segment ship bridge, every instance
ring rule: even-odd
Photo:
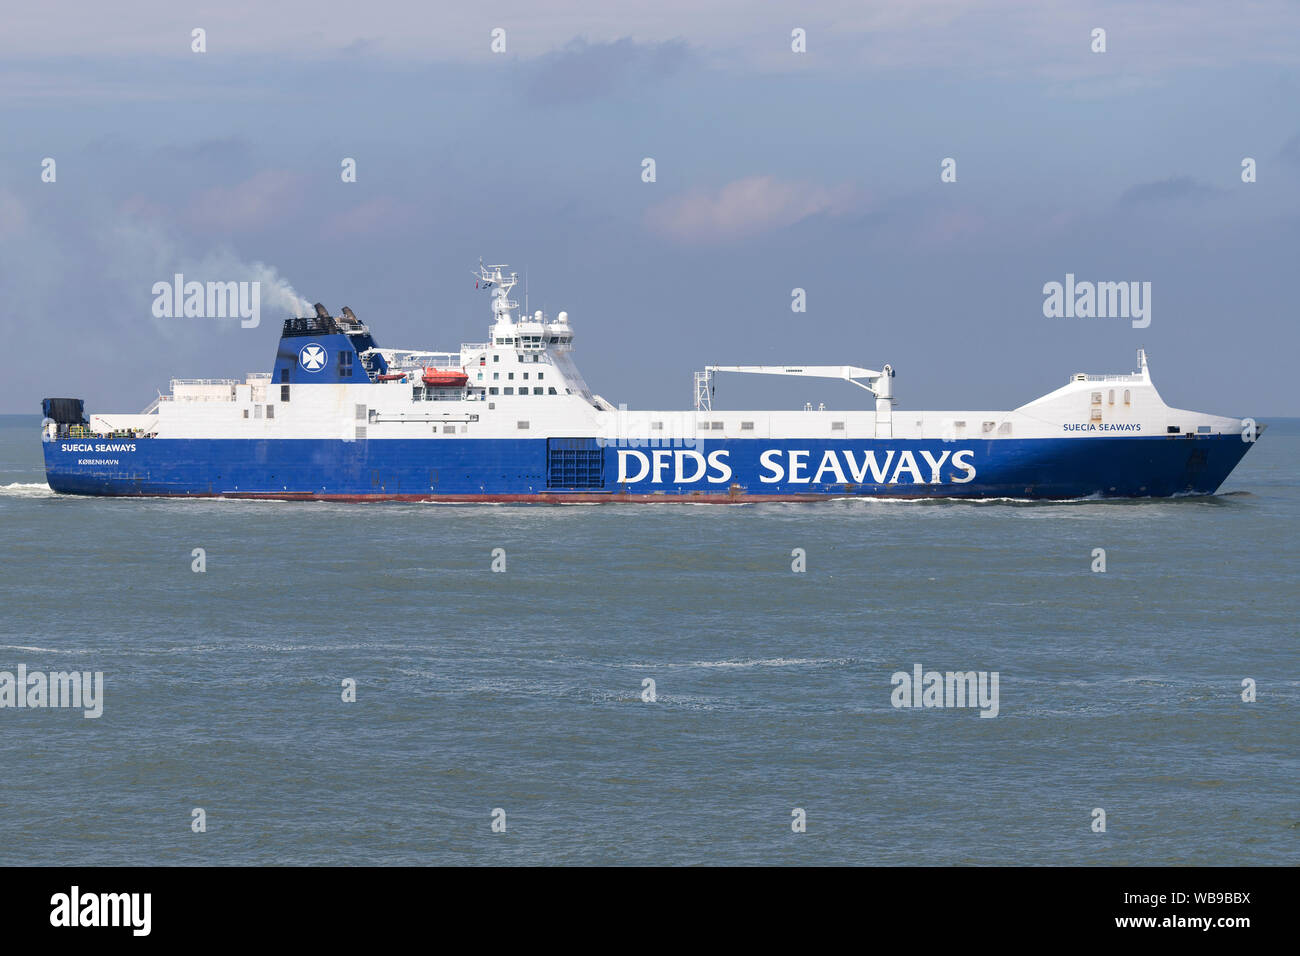
[[[567,312],[561,311],[551,319],[541,310],[515,317],[520,304],[509,297],[518,282],[517,272],[507,272],[505,264],[485,265],[481,263],[475,274],[477,287],[490,291],[493,319],[487,343],[462,345],[462,358],[472,386],[482,386],[487,397],[577,395],[598,409],[608,405],[592,394],[572,358],[574,333]]]

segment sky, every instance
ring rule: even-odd
[[[1300,5],[1291,2],[918,0],[901,3],[575,2],[441,4],[406,0],[108,4],[72,0],[7,8],[0,43],[0,321],[12,368],[0,382],[0,413],[36,413],[43,396],[84,397],[91,412],[140,410],[173,378],[232,378],[271,367],[281,320],[298,300],[354,309],[382,346],[447,350],[486,340],[490,305],[470,275],[480,258],[526,274],[529,310],[569,311],[579,365],[595,393],[633,408],[691,408],[693,372],[710,364],[892,364],[898,409],[1011,409],[1063,384],[1073,372],[1131,372],[1140,346],[1168,404],[1222,415],[1300,416],[1291,370],[1299,343],[1294,293],[1300,244]],[[256,329],[227,318],[155,318],[153,285],[180,272],[190,281],[261,281],[264,313]],[[730,376],[717,379],[716,408],[872,408],[871,396],[845,383]],[[1076,281],[1151,283],[1150,326],[1119,318],[1046,317],[1044,284]],[[804,289],[806,312],[791,311],[793,289]],[[955,160],[956,181],[941,181],[943,160]],[[356,182],[341,178],[345,158],[356,161]],[[1255,182],[1243,182],[1243,160],[1254,160]]]

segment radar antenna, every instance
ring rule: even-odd
[[[492,309],[497,319],[509,319],[511,310],[518,307],[518,302],[509,299],[509,292],[518,282],[517,273],[502,271],[508,268],[508,264],[494,264],[484,265],[480,257],[479,267],[474,273],[476,280],[476,287],[491,290],[493,296]]]

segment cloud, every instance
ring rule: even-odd
[[[390,235],[400,228],[409,225],[415,217],[410,206],[387,196],[360,202],[329,217],[321,229],[322,236],[333,239],[344,240],[366,236],[377,236]]]
[[[189,210],[189,217],[197,226],[227,231],[236,231],[260,228],[280,219],[297,206],[300,198],[300,184],[297,175],[281,170],[264,170],[233,186],[214,187],[201,193],[193,202]]]
[[[697,191],[667,200],[651,207],[646,214],[647,225],[657,234],[680,242],[693,243],[720,242],[745,238],[786,227],[815,215],[842,213],[855,203],[853,191],[845,187],[830,188],[799,182],[784,182],[770,176],[753,176],[731,182],[715,192]]]
[[[1148,202],[1162,202],[1204,198],[1215,195],[1220,191],[1188,177],[1171,177],[1167,179],[1137,184],[1124,191],[1119,200],[1121,205],[1131,205]]]
[[[946,243],[977,236],[986,231],[988,225],[983,215],[972,208],[956,208],[938,212],[919,221],[916,227],[923,240],[936,243]]]
[[[169,145],[158,148],[157,152],[160,158],[168,162],[192,166],[197,163],[220,168],[229,168],[235,165],[248,162],[252,156],[251,142],[243,137],[230,136],[218,138],[210,138],[184,145]]]
[[[1261,0],[1229,5],[1216,0],[1184,0],[1173,17],[1165,4],[1127,0],[1092,0],[1088,4],[1046,3],[1029,0],[910,0],[906,3],[865,4],[858,0],[822,0],[792,18],[790,4],[733,0],[658,0],[653,4],[594,4],[587,0],[496,0],[489,20],[480,4],[442,4],[437,16],[429,16],[427,0],[369,0],[364,4],[322,4],[314,0],[226,0],[190,17],[172,0],[135,0],[130,4],[106,4],[99,0],[66,0],[59,4],[10,4],[0,36],[0,54],[5,60],[92,57],[175,60],[193,66],[189,30],[199,25],[208,31],[208,57],[305,60],[361,57],[418,62],[482,62],[489,57],[489,30],[496,25],[507,29],[509,56],[535,60],[580,34],[596,45],[614,46],[625,36],[651,48],[688,33],[694,48],[708,61],[752,70],[756,63],[776,71],[942,67],[1089,76],[1100,70],[1109,76],[1128,55],[1128,69],[1145,74],[1186,67],[1238,63],[1297,63],[1300,8],[1290,0]],[[1088,53],[1089,30],[1103,23],[1109,30],[1111,52],[1100,58]],[[85,97],[128,94],[108,89],[92,75],[74,81]],[[795,24],[808,30],[808,55],[791,55],[789,32]],[[134,84],[129,96],[175,96],[174,86]],[[52,80],[69,71],[66,63],[53,69],[39,66]],[[11,95],[12,84],[0,84],[0,97]]]
[[[174,0],[136,0],[130,5],[106,5],[100,0],[66,0],[60,5],[16,5],[0,31],[0,100],[36,104],[189,101],[229,98],[272,68],[284,75],[321,66],[359,74],[483,66],[522,81],[522,101],[537,106],[587,102],[637,83],[661,81],[690,60],[731,76],[810,74],[839,78],[964,70],[981,77],[1036,78],[1055,96],[1079,100],[1117,100],[1176,79],[1186,70],[1237,67],[1293,67],[1300,63],[1300,5],[1290,0],[1254,0],[1247,4],[1184,0],[1174,18],[1158,3],[1097,0],[1084,5],[1013,0],[911,0],[902,4],[864,4],[859,0],[822,0],[792,19],[789,5],[771,2],[660,0],[653,4],[593,4],[588,0],[497,0],[489,19],[477,5],[446,5],[430,18],[427,0],[369,0],[360,6],[289,0],[274,4],[233,0],[205,9],[196,23],[178,19]],[[198,24],[208,31],[208,53],[191,53],[189,31]],[[1103,23],[1108,31],[1108,53],[1092,54],[1090,31]],[[807,30],[808,52],[796,55],[789,48],[794,23]],[[499,26],[507,31],[506,55],[490,53],[490,29]],[[276,77],[249,95],[281,96],[287,85]]]
[[[530,65],[530,78],[527,88],[528,99],[537,106],[588,101],[627,86],[664,78],[674,73],[691,59],[690,48],[681,39],[654,43],[638,43],[627,37],[610,42],[589,42],[584,38],[576,38],[557,51],[543,56]]]

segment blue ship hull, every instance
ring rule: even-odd
[[[771,439],[711,440],[699,447],[709,467],[697,470],[691,458],[682,472],[672,449],[604,445],[591,438],[511,440],[476,439],[308,440],[57,439],[44,444],[48,483],[55,492],[103,496],[208,496],[327,500],[568,501],[718,501],[827,499],[847,496],[1066,499],[1090,497],[1146,497],[1214,493],[1251,446],[1236,435],[1172,435],[1168,437],[1107,437],[957,441],[886,439],[850,441]],[[863,471],[862,461],[872,452],[880,470]],[[890,472],[905,457],[916,460],[916,467]],[[651,466],[643,478],[633,481],[643,460]],[[960,452],[964,471],[950,467]],[[828,451],[838,467],[823,467]],[[937,461],[949,462],[942,470],[930,466]]]

